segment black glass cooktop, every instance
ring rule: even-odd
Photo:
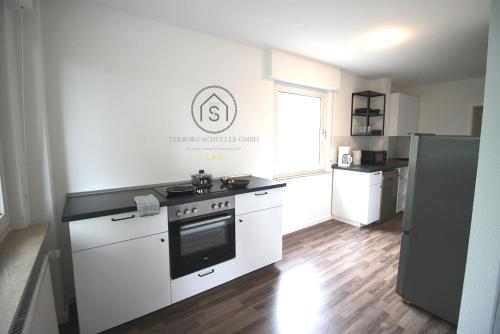
[[[231,190],[231,186],[224,184],[219,180],[213,180],[211,186],[207,187],[198,187],[195,191],[196,194],[212,194]],[[161,195],[165,197],[180,196],[178,195],[169,195],[166,190],[167,186],[164,186],[160,187],[152,188],[156,191]],[[191,183],[181,183],[179,184],[174,184],[177,185],[187,185]],[[173,183],[172,185],[168,185],[170,186],[174,185]]]

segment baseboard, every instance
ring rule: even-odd
[[[332,219],[357,227],[362,227],[363,225],[354,221],[350,220],[340,217],[336,216],[332,216]]]
[[[10,231],[12,230],[12,227],[9,225],[11,224],[5,223],[8,224],[4,231],[0,234],[0,242],[2,242]]]
[[[299,226],[299,228],[289,231],[285,231],[287,232],[282,235],[285,235],[299,231],[324,222],[334,219],[333,217],[329,216],[323,218],[309,222],[308,222],[305,224]]]

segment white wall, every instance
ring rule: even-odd
[[[310,226],[331,219],[331,204],[332,182],[332,172],[328,173],[305,177],[294,178],[285,180],[287,184],[283,200],[283,234],[287,234]]]
[[[270,176],[272,156],[273,101],[273,81],[263,79],[263,51],[258,49],[183,30],[154,21],[133,16],[82,2],[55,1],[48,1],[45,10],[46,60],[48,76],[49,109],[55,172],[58,176],[58,189],[71,192],[129,186],[186,179],[201,167],[216,175],[251,172],[255,174]],[[208,135],[198,129],[191,118],[190,110],[192,99],[201,88],[213,84],[221,85],[230,90],[237,101],[238,115],[232,127],[223,136],[259,136],[259,143],[240,145],[241,150],[230,152],[228,160],[199,160],[200,153],[186,150],[189,145],[169,142],[169,136],[203,136]]]
[[[466,269],[458,328],[458,333],[486,333],[497,333],[500,328],[500,323],[496,323],[496,332],[492,331],[500,289],[499,269],[500,265],[500,221],[498,213],[498,199],[500,195],[500,175],[499,171],[500,161],[499,147],[500,135],[500,61],[500,0],[493,0],[491,12],[486,79],[485,98],[477,177]],[[496,322],[500,321],[497,316]]]
[[[470,135],[473,105],[483,105],[484,89],[484,78],[473,78],[464,80],[441,83],[429,85],[405,88],[394,90],[419,98],[419,132],[440,134],[441,135]]]
[[[266,67],[266,74],[271,78],[278,81],[312,87],[327,90],[338,90],[340,87],[340,79],[341,71],[336,67],[315,61],[278,50],[270,50],[267,52]]]

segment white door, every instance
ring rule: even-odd
[[[250,272],[278,261],[282,260],[282,246],[281,207],[273,208],[236,216],[236,264],[238,275],[243,275]]]
[[[78,315],[81,334],[95,333],[116,326],[171,304],[168,235],[168,233],[161,233],[73,253],[73,261]]]

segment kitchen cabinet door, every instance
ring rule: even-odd
[[[379,219],[382,172],[365,173],[363,172],[335,169],[333,182],[332,211],[333,218],[359,227],[373,223]]]
[[[276,262],[282,260],[282,215],[281,206],[273,208],[236,216],[236,268],[238,275],[242,275]]]
[[[80,330],[80,334],[97,333],[139,317],[171,304],[168,234],[169,233],[161,233],[73,253],[73,261],[76,297]]]
[[[392,136],[407,136],[411,133],[417,132],[418,128],[419,112],[418,99],[415,97],[399,93],[391,93],[390,112],[390,118],[388,123],[389,127],[387,133]]]
[[[367,221],[366,219],[367,224],[372,223],[370,222],[378,221],[380,218],[381,200],[382,184],[374,184],[376,185],[371,185],[369,189],[368,212]]]

